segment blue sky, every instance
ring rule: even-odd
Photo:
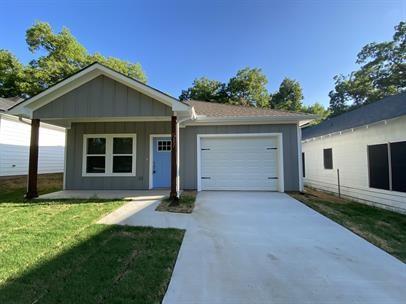
[[[91,53],[97,51],[105,55],[141,63],[148,77],[149,84],[174,96],[178,97],[182,89],[189,87],[195,77],[205,76],[225,82],[239,69],[247,67],[260,67],[269,79],[268,90],[275,91],[285,76],[298,80],[303,87],[306,105],[319,101],[328,106],[328,93],[333,87],[333,76],[340,73],[347,74],[356,68],[355,59],[362,46],[369,42],[389,40],[393,34],[393,27],[402,20],[406,20],[406,0],[364,1],[360,0],[284,1],[207,0],[203,1],[65,1],[0,1],[0,48],[12,51],[24,64],[33,58],[25,43],[25,31],[37,20],[49,22],[57,32],[65,25]]]

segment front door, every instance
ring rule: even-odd
[[[171,152],[171,137],[154,137],[153,140],[153,188],[170,188]]]

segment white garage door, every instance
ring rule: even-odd
[[[278,169],[279,156],[278,149],[278,137],[272,136],[265,137],[239,136],[231,137],[200,137],[200,168],[201,190],[262,190],[275,191],[279,190]]]

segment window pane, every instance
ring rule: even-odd
[[[158,152],[164,152],[171,151],[171,140],[159,140],[158,143]]]
[[[132,156],[114,156],[113,159],[113,173],[131,173],[132,171]]]
[[[332,151],[332,150],[330,147],[329,149],[325,149],[323,150],[324,162],[324,168],[327,169],[333,169]]]
[[[86,172],[89,173],[105,173],[105,156],[87,156],[87,163]]]
[[[392,176],[392,190],[402,192],[406,192],[406,141],[402,142],[392,143],[390,145],[391,154]]]
[[[369,183],[370,187],[374,188],[383,189],[389,190],[389,176],[388,153],[388,149],[387,144],[381,144],[377,145],[368,146],[369,175]]]
[[[133,152],[133,140],[130,136],[130,138],[114,138],[113,141],[113,154],[132,154]]]
[[[106,148],[106,139],[104,138],[88,138],[87,141],[87,154],[105,154]]]

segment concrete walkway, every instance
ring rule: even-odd
[[[142,225],[160,227],[175,227],[187,229],[169,287],[163,301],[165,304],[180,303],[325,303],[404,303],[406,296],[406,267],[403,263],[337,224],[324,217],[285,194],[260,192],[202,192],[198,194],[196,210],[190,215],[172,214],[154,211],[158,201],[142,202],[131,202],[105,218],[100,222],[134,225]]]
[[[42,195],[41,195],[36,199],[113,199],[136,200],[149,200],[153,199],[157,200],[169,195],[169,190],[63,190],[61,191],[54,192]]]

